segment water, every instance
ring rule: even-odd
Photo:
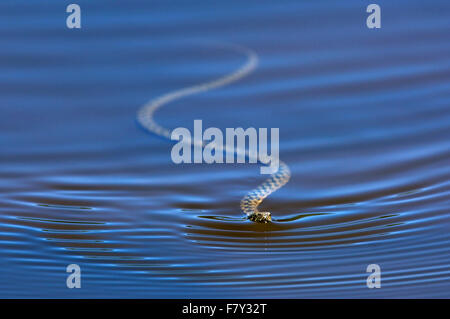
[[[70,30],[65,27],[65,4],[52,1],[4,0],[0,5],[0,245],[0,297],[123,297],[148,298],[245,297],[250,298],[373,297],[450,297],[449,211],[450,201],[450,6],[448,1],[377,1],[382,9],[382,29],[370,31],[365,25],[367,3],[359,1],[306,1],[256,2],[225,1],[219,4],[208,1],[76,1],[82,8],[82,30]],[[276,222],[264,225],[244,220],[238,205],[241,198],[264,180],[257,165],[244,164],[200,165],[174,165],[170,158],[171,143],[139,128],[134,115],[141,105],[163,93],[217,78],[243,65],[246,58],[232,51],[204,44],[210,41],[234,43],[250,48],[259,54],[260,64],[251,75],[227,87],[179,100],[157,111],[157,119],[164,127],[192,127],[194,119],[202,119],[205,127],[280,127],[280,157],[292,168],[291,182],[264,201],[261,210],[271,211]],[[82,268],[82,289],[67,289],[65,266],[74,263]],[[381,265],[382,289],[366,288],[366,266],[373,263]]]

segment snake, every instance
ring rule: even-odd
[[[246,59],[245,63],[238,68],[231,72],[214,80],[172,91],[150,100],[141,107],[137,113],[137,121],[143,128],[149,132],[171,140],[171,130],[162,126],[155,121],[155,112],[162,107],[176,100],[189,96],[226,86],[245,77],[256,69],[259,61],[257,54],[251,49],[233,44],[228,44],[225,46],[236,52],[245,55]],[[291,173],[287,164],[280,160],[279,161],[278,171],[274,172],[260,185],[246,194],[242,199],[240,203],[240,208],[249,220],[260,223],[267,223],[272,222],[271,212],[258,212],[258,206],[262,203],[264,199],[287,183],[291,177]],[[253,156],[246,150],[237,148],[229,151],[224,145],[223,150],[237,153],[244,153],[246,157]],[[187,143],[194,145],[201,143],[204,148],[203,142],[188,139]],[[266,164],[268,159],[262,159],[258,154],[255,161]]]

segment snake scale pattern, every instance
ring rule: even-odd
[[[226,45],[235,51],[245,54],[247,58],[246,63],[233,72],[215,80],[181,89],[165,94],[149,101],[138,110],[137,119],[141,126],[150,132],[171,140],[171,131],[157,123],[154,119],[154,115],[156,111],[163,106],[177,99],[207,91],[224,86],[239,80],[253,71],[258,66],[258,57],[256,53],[249,49],[234,45]],[[259,212],[257,208],[265,198],[288,182],[291,174],[288,166],[283,162],[279,160],[279,167],[278,171],[274,173],[262,184],[255,189],[249,192],[241,201],[240,207],[249,219],[256,222],[266,223],[272,221],[270,212]],[[239,149],[233,149],[234,153],[245,153],[248,157],[248,151]],[[194,145],[198,142],[191,140],[190,143]],[[259,157],[256,161],[264,163]],[[227,151],[226,146],[223,151]]]

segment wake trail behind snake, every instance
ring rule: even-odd
[[[233,72],[215,80],[170,92],[149,101],[138,110],[137,117],[138,122],[148,131],[171,140],[171,131],[157,123],[154,119],[154,115],[156,111],[163,106],[173,101],[184,97],[222,87],[239,80],[252,72],[258,66],[258,57],[256,53],[249,49],[233,45],[227,47],[231,47],[236,51],[245,54],[247,58],[246,63]],[[265,198],[288,182],[290,178],[290,171],[288,166],[284,162],[280,161],[278,171],[274,173],[263,183],[255,189],[249,192],[241,201],[240,207],[250,220],[265,223],[271,221],[271,216],[270,212],[259,212],[257,208]],[[233,152],[237,154],[244,154],[248,157],[252,157],[247,150],[237,148],[232,150],[217,144],[217,150],[223,150],[226,152]],[[201,141],[191,140],[186,140],[191,144],[204,146]],[[266,164],[268,159],[263,159],[256,156],[256,161]]]

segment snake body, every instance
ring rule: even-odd
[[[246,55],[247,59],[244,65],[231,73],[215,80],[170,92],[149,101],[138,110],[137,119],[141,126],[150,132],[171,140],[171,130],[161,126],[154,119],[154,115],[156,111],[163,106],[173,101],[184,97],[218,88],[239,80],[249,74],[257,67],[258,61],[258,57],[256,53],[249,49],[233,45],[232,48],[237,51]],[[266,223],[272,220],[270,212],[259,212],[257,208],[265,198],[288,182],[290,178],[290,171],[288,166],[284,162],[280,161],[278,170],[274,173],[262,184],[255,189],[249,192],[241,201],[240,207],[249,219],[253,221]],[[236,153],[243,153],[249,158],[248,151],[240,149],[228,150],[225,146],[221,148],[225,151],[232,151]],[[189,143],[193,144],[202,143],[190,139]],[[260,158],[255,158],[259,162],[264,162]]]

